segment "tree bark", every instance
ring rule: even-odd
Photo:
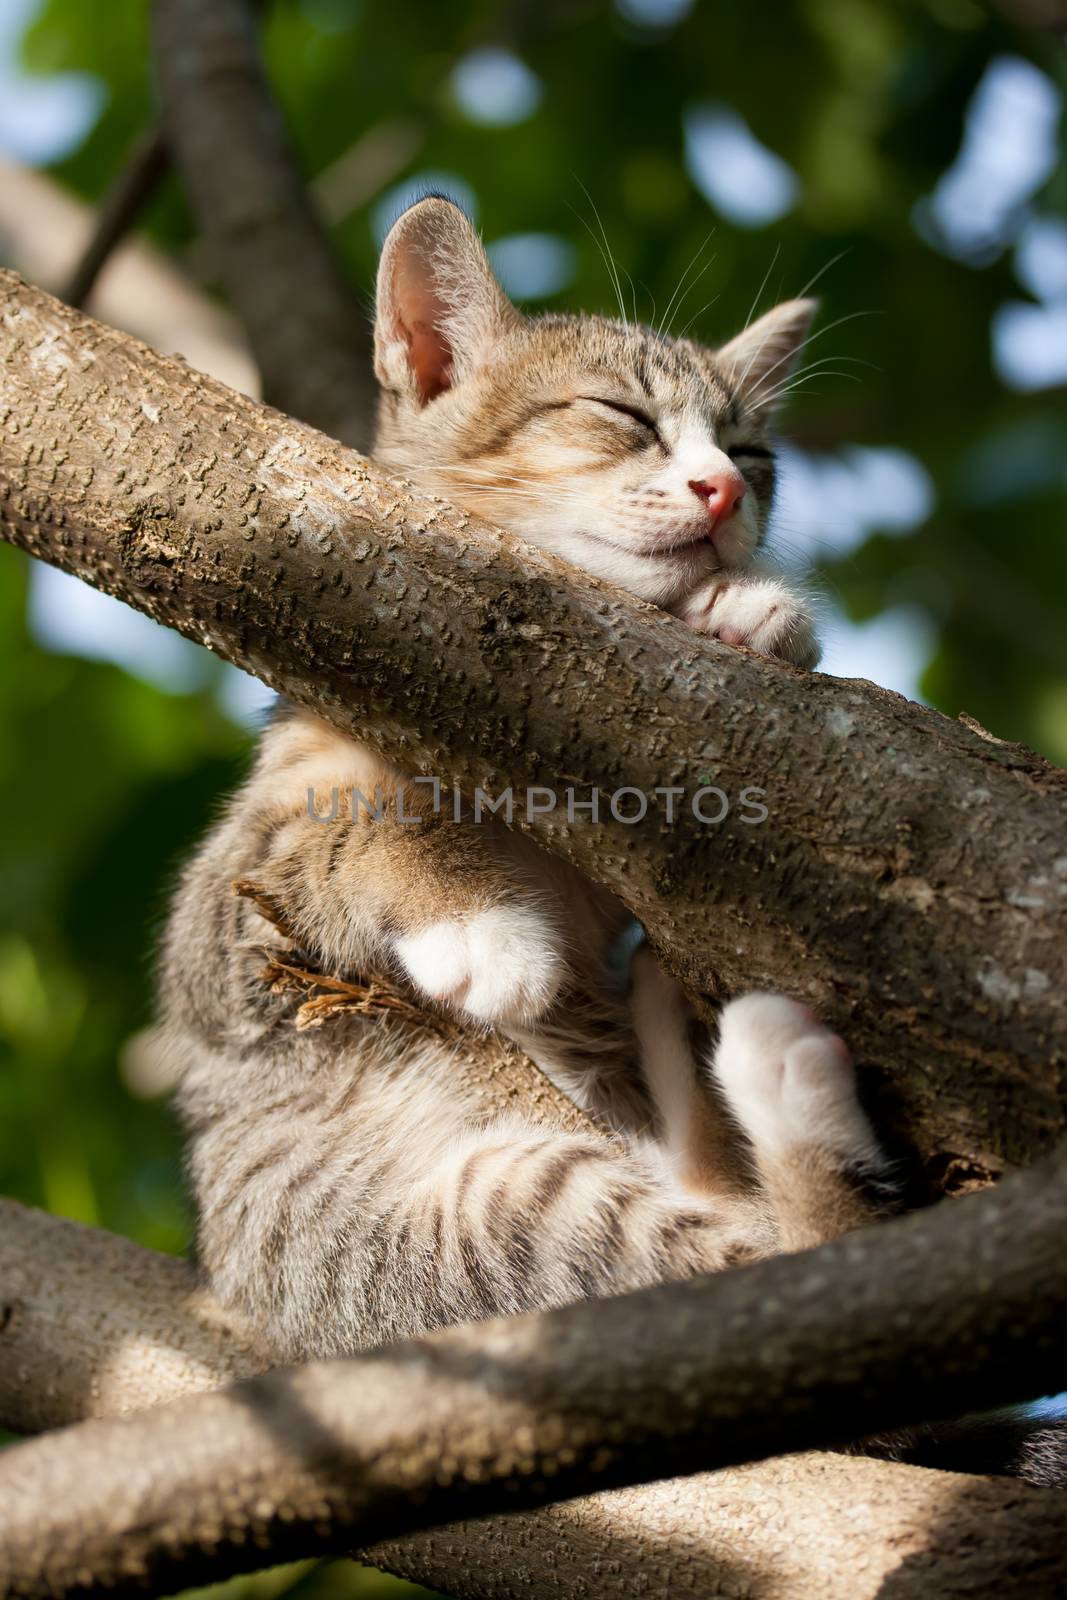
[[[801,1455],[679,1480],[673,1479],[497,1517],[463,1521],[366,1547],[359,1557],[465,1600],[551,1600],[594,1592],[605,1600],[628,1600],[635,1592],[752,1597],[762,1600],[874,1600],[922,1600],[1053,1593],[1067,1582],[1064,1499],[1005,1480],[980,1480],[861,1458]],[[232,1345],[216,1337],[233,1320],[210,1300],[188,1266],[105,1234],[0,1200],[0,1423],[24,1432],[137,1410],[259,1370],[268,1357],[243,1337]]]
[[[279,1372],[112,1421],[87,1422],[0,1455],[0,1595],[60,1597],[93,1586],[161,1591],[290,1557],[385,1541],[462,1518],[522,1509],[584,1493],[830,1443],[941,1414],[1018,1399],[1064,1380],[1060,1333],[1066,1308],[1067,1150],[985,1193],[874,1228],[809,1253],[773,1259],[752,1268],[533,1316],[456,1329],[353,1359]],[[972,1506],[1012,1521],[1012,1571],[1064,1574],[1067,1519],[1063,1495],[979,1481]],[[121,1260],[107,1287],[113,1322],[98,1335],[106,1362],[123,1322],[130,1344],[142,1342],[145,1273]],[[31,1277],[28,1295],[6,1302],[1,1339],[15,1341],[9,1375],[29,1340],[45,1348],[66,1338],[53,1312],[36,1309]],[[892,1510],[911,1527],[919,1505],[909,1488]],[[5,1243],[6,1279],[16,1278],[24,1252]],[[570,1560],[584,1562],[598,1536],[587,1528]],[[22,1385],[7,1376],[0,1397],[18,1406]],[[82,1384],[58,1404],[85,1409]],[[939,1474],[929,1515],[945,1509]],[[147,1317],[154,1328],[159,1295],[149,1293]],[[41,1224],[23,1214],[22,1242]],[[423,1547],[440,1562],[443,1536]],[[773,1482],[791,1496],[789,1468]],[[371,1557],[396,1562],[396,1545]],[[138,1297],[123,1290],[123,1275],[138,1284]],[[1033,1542],[1019,1555],[1019,1526]],[[835,1492],[846,1481],[828,1467]],[[954,1561],[967,1552],[950,1538]],[[191,1321],[203,1328],[203,1304]]]
[[[369,443],[376,400],[369,356],[369,320],[363,306],[340,272],[326,230],[315,212],[265,77],[256,44],[253,8],[246,0],[153,0],[154,59],[163,107],[165,132],[216,269],[243,324],[261,372],[265,398],[338,439],[365,447]]]
[[[531,819],[535,837],[620,894],[647,927],[666,962],[708,1006],[746,988],[782,989],[809,1003],[852,1044],[881,1126],[918,1148],[935,1188],[1038,1156],[1064,1128],[1067,995],[1067,777],[1034,755],[864,683],[799,673],[697,636],[670,617],[409,487],[338,444],[100,326],[7,275],[0,279],[0,533],[222,653],[413,769],[498,793],[548,788],[561,795],[559,808]],[[653,791],[671,785],[692,795],[710,781],[735,802],[721,826],[704,825],[680,802],[673,827]],[[653,796],[645,821],[629,826],[610,815],[607,798],[624,785]],[[735,804],[746,785],[762,786],[770,819],[746,827]],[[579,801],[601,792],[601,817],[562,813],[567,786]]]
[[[1061,1494],[1002,1479],[977,1478],[861,1458],[805,1453],[682,1480],[669,1480],[553,1505],[539,1511],[485,1518],[409,1535],[402,1541],[380,1543],[361,1553],[363,1559],[463,1600],[630,1600],[635,1595],[775,1600],[1047,1600],[1067,1585],[1067,1508]]]

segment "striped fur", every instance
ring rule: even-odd
[[[643,950],[626,988],[610,958],[630,919],[615,899],[498,822],[455,823],[434,815],[428,790],[406,792],[417,825],[399,824],[391,805],[404,774],[307,713],[285,707],[266,730],[253,772],[187,870],[173,909],[161,962],[163,1029],[180,1078],[203,1261],[220,1296],[248,1311],[291,1358],[349,1351],[451,1322],[547,1306],[724,1267],[831,1236],[868,1216],[854,1174],[880,1164],[843,1045],[802,1008],[777,996],[750,996],[727,1008],[709,1073],[694,1052],[695,1021],[680,990]],[[785,306],[718,352],[598,318],[523,319],[500,293],[470,224],[446,201],[428,200],[402,218],[383,251],[376,347],[383,397],[378,454],[423,483],[667,607],[697,626],[801,664],[815,657],[811,619],[804,602],[755,566],[774,480],[769,401],[799,347],[811,308]],[[298,1032],[292,998],[263,984],[263,945],[296,946],[337,976],[386,970],[437,1006],[511,1035],[608,1134],[575,1134],[520,1116],[488,1121],[462,1090],[448,1044],[427,1028],[351,1015]],[[749,493],[713,542],[690,479],[724,461],[742,466]],[[284,933],[231,888],[242,877],[284,913]],[[380,820],[352,803],[356,793],[385,801]],[[324,815],[338,791],[338,820],[308,815],[309,788]]]

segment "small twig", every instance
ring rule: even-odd
[[[589,1130],[593,1123],[558,1087],[513,1044],[442,1011],[404,987],[394,976],[371,971],[342,977],[322,972],[296,936],[283,906],[263,886],[248,878],[232,880],[233,892],[254,904],[260,914],[290,946],[287,950],[268,943],[251,947],[266,960],[260,978],[276,995],[295,990],[307,996],[292,1018],[297,1031],[316,1026],[343,1014],[385,1017],[413,1026],[429,1029],[456,1051],[460,1074],[468,1090],[495,1112],[520,1105],[527,1115],[543,1118],[568,1131]]]
[[[99,209],[93,234],[60,297],[78,308],[84,305],[103,267],[114,249],[131,228],[158,188],[170,165],[169,151],[161,127],[156,125],[144,131],[137,139],[124,166],[106,195]]]
[[[372,972],[344,978],[322,972],[300,945],[284,909],[270,893],[252,879],[243,878],[232,880],[233,893],[252,902],[262,917],[295,947],[287,952],[268,945],[256,947],[267,962],[260,976],[275,994],[297,989],[309,996],[296,1013],[295,1026],[300,1030],[319,1025],[333,1016],[346,1012],[367,1015],[388,1015],[420,1025],[427,1025],[446,1038],[458,1038],[462,1030],[448,1018],[420,1002],[388,976]]]
[[[269,923],[286,939],[296,943],[297,939],[289,924],[283,909],[274,897],[260,885],[248,878],[238,878],[233,880],[231,886],[235,894],[250,901],[255,905],[261,916]]]
[[[320,972],[300,953],[281,955],[277,950],[264,946],[260,949],[267,962],[261,976],[275,994],[295,990],[310,997],[296,1011],[295,1026],[300,1031],[320,1024],[339,1014],[386,1015],[421,1026],[429,1026],[446,1038],[459,1038],[461,1030],[446,1017],[421,1004],[389,979],[379,974],[369,974],[343,979]]]

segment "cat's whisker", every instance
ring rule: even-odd
[[[511,465],[506,467],[482,465],[475,459],[465,461],[439,465],[436,470],[452,475],[461,474],[480,474],[484,477],[507,477],[516,481],[533,482],[545,481],[549,483],[553,480],[527,477],[517,473]]]
[[[737,380],[737,387],[742,390],[745,388],[748,377],[755,362],[761,355],[770,338],[770,334],[754,349]]]
[[[761,390],[768,378],[783,365],[794,360],[796,353],[795,349],[790,349],[764,373],[759,378],[752,397],[754,404],[766,404]],[[855,319],[876,314],[870,311],[859,311],[844,315],[821,328],[814,334],[809,337],[807,343],[809,347],[818,339],[848,322]],[[742,377],[741,386],[751,366],[751,362]]]
[[[662,334],[676,306],[688,291],[689,286],[687,282],[690,274],[700,261],[716,231],[712,229],[706,236],[684,270],[657,326],[656,331]],[[710,261],[703,265],[693,282],[692,288],[696,285],[715,259],[714,254]]]
[[[766,271],[750,307],[749,312],[743,327],[746,331],[751,324],[757,307],[780,255],[781,249],[780,243],[775,249],[772,259]],[[745,376],[747,376],[748,368],[746,368]]]
[[[601,235],[599,240],[593,229],[574,207],[570,207],[579,218],[597,245],[605,265],[609,273],[618,303],[620,318],[624,328],[628,330],[630,326],[623,297],[620,277],[599,212],[586,185],[579,178],[577,180],[591,208]]]
[[[827,370],[832,366],[860,366],[870,369],[873,364],[854,357],[838,354],[834,354],[793,369],[768,391],[766,395],[761,394],[760,399],[764,403],[785,385],[814,372]],[[850,375],[857,381],[863,381],[862,375],[854,373]]]
[[[496,497],[506,495],[513,495],[527,499],[536,498],[540,503],[561,505],[585,503],[584,497],[577,493],[539,485],[498,485],[482,483],[457,483],[456,488],[466,494]]]
[[[487,473],[481,480],[454,476],[452,481],[458,484],[464,483],[470,488],[483,489],[488,492],[503,492],[510,488],[526,487],[532,492],[546,496],[563,495],[576,499],[584,498],[580,490],[566,487],[538,477],[524,477],[506,469],[499,477],[492,473]]]
[[[848,249],[839,252],[815,272],[798,292],[794,298],[801,299],[808,295],[811,290],[824,274],[830,270],[850,253]]]
[[[877,370],[875,364],[862,358],[845,354],[836,354],[829,357],[821,357],[819,361],[833,360],[846,364],[864,366],[872,370]],[[794,369],[797,373],[809,370],[814,365],[819,363],[806,363]]]
[[[780,401],[797,390],[808,386],[811,379],[821,377],[835,377],[858,383],[863,381],[859,375],[830,367],[810,373],[802,377],[790,380],[774,388],[765,396],[761,396],[761,403],[768,404]]]
[[[692,315],[676,336],[680,338],[686,337],[694,323],[721,298],[721,295],[717,294],[699,308],[697,312]]]
[[[809,364],[789,374],[768,390],[759,394],[760,403],[765,404],[771,403],[778,397],[788,392],[807,377],[819,374],[844,376],[856,382],[863,382],[863,377],[859,374],[845,371],[837,364],[849,358],[833,356]]]
[[[580,498],[580,491],[569,489],[540,478],[521,477],[510,470],[506,470],[498,476],[487,470],[481,480],[463,477],[449,470],[449,475],[454,483],[474,489],[480,489],[489,492],[504,492],[510,488],[516,488],[520,486],[545,495],[560,494],[567,494],[575,498]]]
[[[811,567],[819,560],[830,562],[836,567],[852,564],[852,556],[841,554],[841,546],[831,538],[821,536],[805,528],[794,530],[797,536],[793,538],[783,537],[779,526],[772,526],[767,536],[766,546],[772,558],[779,549],[785,551],[795,558],[803,560],[806,566]],[[854,527],[822,519],[822,526],[829,531],[835,529],[841,537],[854,534]],[[820,581],[832,582],[826,573],[820,573]]]
[[[498,504],[504,497],[515,498],[526,502],[536,498],[538,505],[547,509],[552,508],[559,510],[571,510],[575,508],[582,509],[582,503],[577,500],[562,496],[556,497],[535,497],[533,491],[516,489],[508,491],[501,491],[499,495],[491,491],[468,490],[464,493],[475,499],[480,499],[483,504],[490,503]],[[584,510],[590,509],[586,505]]]
[[[636,285],[630,273],[624,268],[623,270],[630,285],[631,293],[631,302],[633,313],[633,323],[638,326],[640,320],[638,315],[636,299]]]

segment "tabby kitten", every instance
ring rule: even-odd
[[[616,978],[613,955],[631,920],[613,896],[502,824],[442,821],[424,790],[405,791],[419,826],[375,819],[350,796],[396,795],[402,771],[305,711],[287,708],[265,732],[254,771],[185,874],[165,940],[162,993],[166,1030],[182,1065],[180,1096],[200,1217],[200,1252],[217,1294],[256,1319],[286,1357],[343,1353],[438,1326],[634,1288],[817,1242],[856,1224],[866,1213],[850,1178],[882,1161],[857,1098],[848,1050],[804,1008],[778,995],[750,995],[725,1007],[708,1082],[693,1056],[689,1005],[646,948],[635,957],[629,989]],[[521,316],[496,283],[475,231],[455,205],[434,196],[416,205],[397,222],[383,248],[378,285],[376,364],[382,394],[376,457],[420,484],[674,613],[691,627],[803,667],[816,659],[812,620],[803,600],[756,563],[774,487],[773,402],[802,345],[814,307],[797,300],[770,312],[718,351],[601,317]],[[486,1120],[459,1087],[448,1047],[431,1031],[352,1014],[298,1033],[291,999],[263,985],[263,944],[296,945],[334,975],[387,969],[435,1006],[515,1037],[577,1102],[614,1133],[606,1140],[515,1116]],[[284,935],[231,888],[245,877],[286,914]],[[342,819],[329,826],[309,816],[309,789],[324,807],[336,786]]]

